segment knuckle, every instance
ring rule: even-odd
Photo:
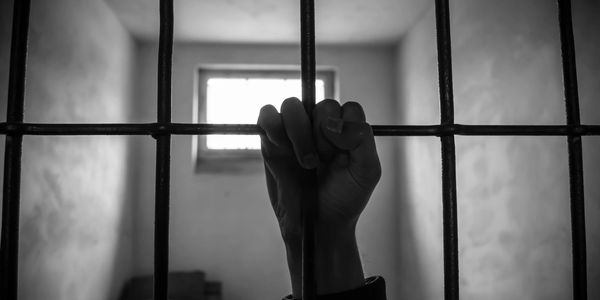
[[[314,114],[319,115],[323,115],[339,114],[340,109],[340,105],[338,101],[331,99],[326,99],[316,104],[318,105],[315,106]]]
[[[266,105],[262,107],[261,108],[259,112],[259,119],[267,115],[269,111],[270,110],[269,105]]]
[[[339,102],[333,99],[325,99],[317,103],[317,107],[329,108],[334,107],[339,107]]]
[[[275,117],[278,113],[274,106],[269,104],[264,106],[260,109],[259,116],[257,122],[258,125],[264,126],[268,125],[269,121]]]
[[[365,121],[366,117],[364,111],[362,107],[359,103],[352,101],[348,102],[347,102],[343,105],[342,110],[343,118],[346,119],[357,121]]]
[[[291,98],[287,98],[282,102],[281,107],[281,112],[285,111],[298,104],[300,101],[298,98],[294,97],[289,97]]]
[[[358,102],[352,101],[348,101],[343,104],[343,108],[346,109],[351,109],[358,110],[362,111],[362,107]]]
[[[269,104],[268,104],[262,107],[260,111],[260,114],[264,114],[273,112],[274,110],[275,112],[277,111],[275,107],[273,105]]]

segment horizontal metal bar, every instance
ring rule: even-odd
[[[23,123],[0,123],[0,134],[7,135],[19,134],[28,135],[159,135],[167,134],[178,135],[208,135],[219,134],[252,135],[262,134],[263,130],[254,124],[225,124],[159,123],[77,123],[57,124]],[[453,124],[451,125],[371,125],[375,136],[443,136],[454,135],[477,136],[600,136],[600,125],[469,125]]]
[[[600,125],[581,125],[577,126],[561,125],[472,125],[453,124],[449,125],[372,125],[375,136],[448,136],[452,135],[475,136],[559,136],[582,135],[600,135]]]

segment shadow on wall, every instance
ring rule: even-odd
[[[423,237],[423,232],[429,231],[440,225],[440,221],[430,218],[424,227],[418,220],[419,216],[417,213],[418,208],[410,198],[415,194],[410,177],[415,175],[410,173],[407,167],[408,154],[404,146],[411,142],[405,138],[399,138],[397,153],[395,165],[397,167],[395,171],[397,180],[395,186],[396,190],[397,212],[396,226],[398,239],[395,246],[397,258],[396,267],[399,273],[397,281],[389,284],[397,285],[398,292],[402,298],[411,299],[428,299],[427,296],[430,290],[435,287],[431,284],[427,284],[428,281],[424,274],[424,270],[430,267],[428,263],[421,260],[425,250],[418,247]],[[441,262],[438,258],[437,262]]]

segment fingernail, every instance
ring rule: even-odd
[[[337,134],[339,134],[342,132],[343,126],[343,121],[342,119],[329,117],[327,120],[326,127],[328,130]]]
[[[308,154],[303,157],[303,163],[306,168],[311,169],[318,167],[319,161],[318,157],[314,154]]]

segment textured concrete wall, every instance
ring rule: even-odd
[[[194,173],[194,164],[191,158],[191,136],[174,137],[172,146],[171,265],[173,270],[190,269],[205,270],[209,279],[222,281],[224,285],[224,299],[278,299],[291,291],[284,249],[277,224],[267,197],[262,160],[246,163],[243,172],[212,172]],[[394,95],[393,80],[395,71],[393,64],[395,54],[392,47],[326,47],[318,50],[318,63],[338,67],[342,101],[356,100],[364,105],[368,119],[382,123],[392,123],[394,118]],[[383,178],[359,223],[358,238],[366,273],[383,275],[390,280],[390,299],[398,299],[393,282],[396,277],[394,242],[396,238],[394,144],[389,138],[377,139],[384,170]],[[193,110],[194,73],[198,64],[204,63],[259,64],[296,64],[299,60],[299,49],[294,46],[254,46],[177,44],[175,48],[173,82],[173,122],[192,122]],[[152,207],[154,176],[154,142],[149,138],[142,141],[139,152],[138,215],[136,231],[138,235],[136,242],[137,273],[149,273],[152,266],[152,251],[153,211]],[[151,122],[155,119],[156,46],[143,44],[138,54],[139,75],[139,100],[152,104],[139,104],[138,121]]]
[[[126,189],[128,145],[124,137],[26,137],[23,144],[20,235],[19,299],[116,299],[124,278],[130,274],[131,247],[131,208]],[[102,1],[61,0],[57,1],[33,0],[32,4],[25,116],[27,122],[127,122],[130,102],[130,77],[133,43],[112,13]],[[2,106],[1,119],[5,121],[10,41],[11,1],[1,1],[0,94]]]
[[[461,299],[570,299],[572,292],[567,146],[563,137],[456,137]],[[451,2],[451,14],[456,122],[466,124],[565,124],[557,14],[554,1],[503,1],[459,0]],[[415,244],[401,243],[403,276],[408,279],[402,287],[402,295],[412,299],[441,299],[443,294],[442,255],[440,144],[438,138],[407,138],[402,145],[404,159],[400,161],[400,168],[405,168],[409,181],[400,213],[411,219],[400,226],[403,238],[414,238]],[[432,8],[401,42],[398,49],[399,113],[404,124],[433,124],[439,122],[434,13]],[[582,122],[600,124],[599,80],[600,72],[600,6],[598,2],[581,0],[574,3],[576,42],[580,83]],[[590,299],[599,299],[600,263],[600,191],[596,183],[600,180],[600,144],[598,138],[584,138],[584,150],[587,220],[588,279]]]

